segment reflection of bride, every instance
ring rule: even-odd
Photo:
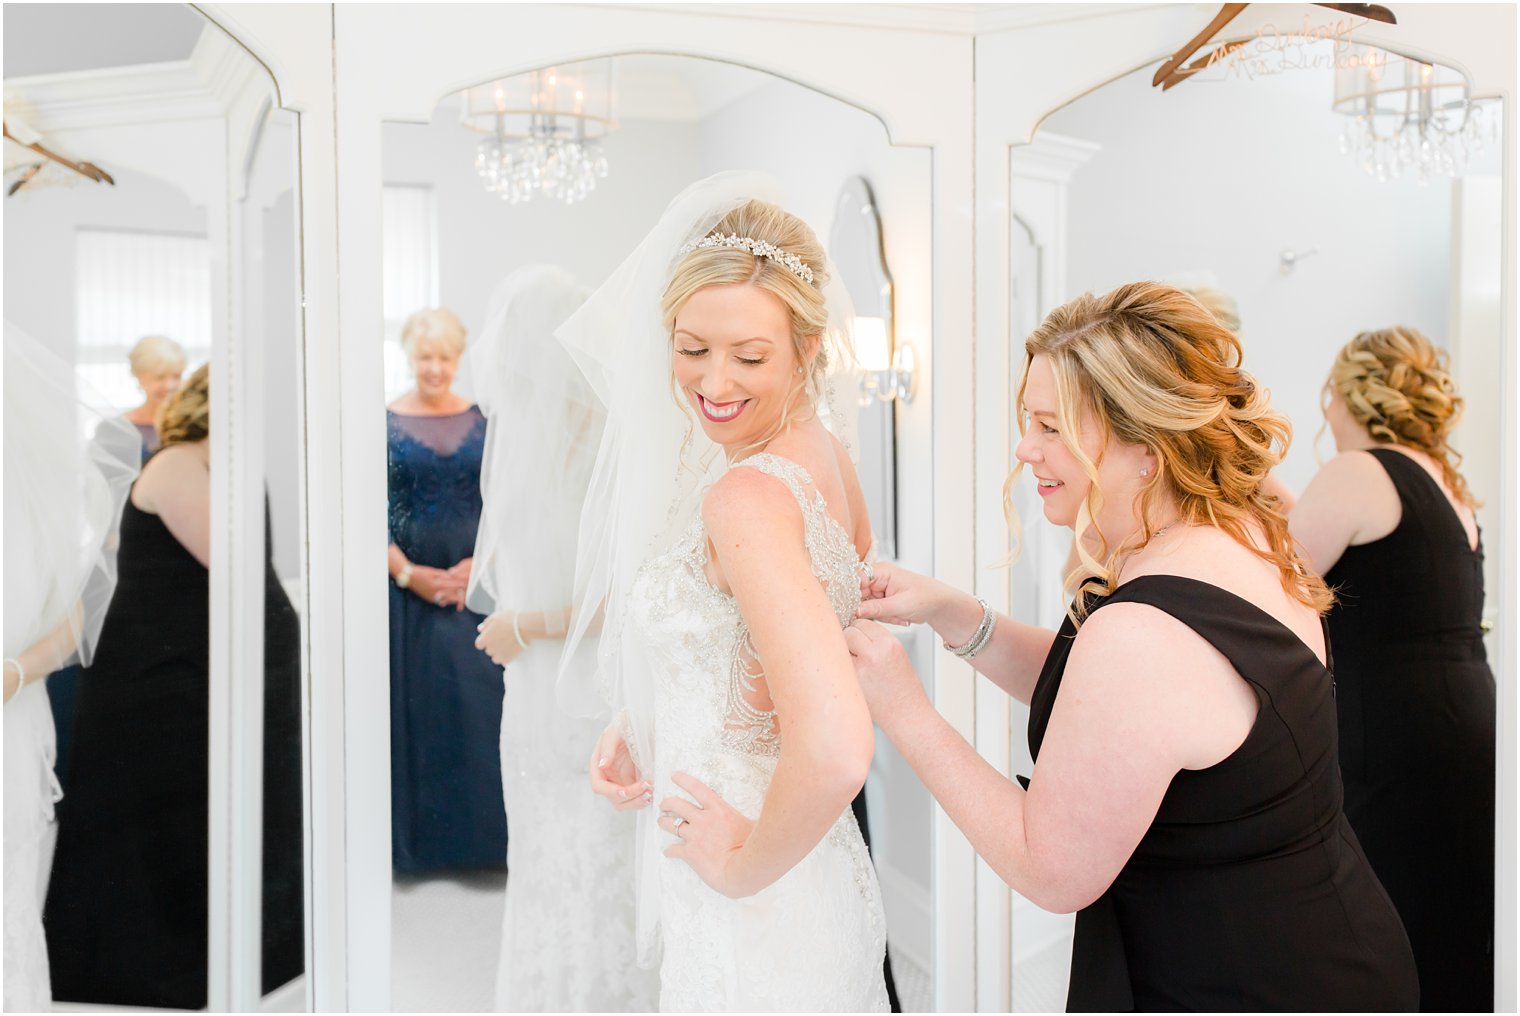
[[[468,600],[469,608],[487,614],[477,645],[506,667],[501,733],[502,780],[509,826],[507,893],[496,1007],[503,1011],[648,1011],[655,1003],[655,977],[634,965],[632,874],[634,819],[611,812],[586,792],[584,763],[602,723],[568,716],[555,701],[555,679],[571,604],[578,523],[602,428],[602,408],[552,331],[580,305],[587,293],[562,269],[535,265],[512,273],[493,293],[486,325],[465,356],[488,422],[481,480],[483,505]],[[594,668],[595,644],[582,645],[573,665]]]
[[[140,458],[140,440],[133,426],[103,408],[94,410],[79,403],[72,368],[7,322],[4,331],[4,655],[4,1010],[13,1012],[46,1009],[52,998],[41,911],[50,863],[53,806],[59,795],[54,773],[55,730],[43,679],[76,655],[87,664],[115,583],[114,533]],[[87,446],[80,434],[94,434]]]
[[[849,317],[842,291],[830,286],[823,250],[807,225],[767,201],[773,189],[763,177],[729,172],[697,183],[678,196],[640,247],[558,333],[608,406],[608,418],[581,530],[575,628],[591,625],[595,607],[606,602],[600,676],[622,717],[593,756],[593,787],[626,811],[658,802],[640,815],[638,894],[641,960],[660,955],[662,1010],[886,1011],[884,918],[877,879],[850,807],[870,764],[873,731],[841,632],[858,607],[861,559],[872,543],[860,488],[843,446],[819,421],[820,389]]]

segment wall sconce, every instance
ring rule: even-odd
[[[854,323],[854,333],[856,352],[862,371],[858,403],[864,408],[876,400],[886,402],[895,399],[905,403],[912,402],[915,389],[916,359],[911,345],[903,343],[894,350],[887,320],[877,316],[857,316]]]

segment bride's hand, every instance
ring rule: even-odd
[[[524,650],[513,630],[513,611],[498,611],[488,616],[477,628],[478,636],[474,643],[475,648],[485,652],[496,665],[506,667]]]
[[[617,724],[613,723],[603,731],[592,754],[588,767],[592,792],[603,797],[619,811],[636,811],[648,806],[652,800],[652,785],[640,776]]]
[[[668,797],[661,802],[660,827],[681,840],[663,851],[665,856],[686,862],[707,885],[728,898],[739,898],[753,894],[735,879],[730,863],[743,847],[755,824],[730,806],[717,794],[700,781],[684,773],[672,774],[673,781],[695,799],[695,804],[681,797]]]
[[[889,562],[875,562],[870,578],[861,581],[861,602],[856,616],[890,624],[905,625],[917,623],[933,623],[935,615],[952,590],[938,581]]]
[[[860,686],[874,721],[885,729],[891,720],[900,717],[916,706],[928,704],[927,696],[902,644],[886,629],[872,621],[858,619],[844,630],[846,645],[851,654]]]

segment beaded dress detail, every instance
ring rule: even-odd
[[[665,1011],[888,1011],[882,968],[886,929],[878,881],[853,814],[847,806],[825,837],[786,875],[752,897],[735,900],[717,894],[682,861],[660,858],[661,1009]],[[670,779],[677,770],[694,775],[752,821],[759,816],[782,748],[782,733],[763,689],[764,671],[735,600],[714,587],[706,576],[707,535],[699,512],[670,550],[647,561],[635,579],[628,618],[655,675],[654,800],[683,793]],[[842,628],[852,622],[859,603],[860,562],[848,533],[828,512],[825,500],[802,465],[764,452],[744,460],[732,468],[754,468],[785,483],[802,511],[807,552]]]

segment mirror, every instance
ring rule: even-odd
[[[304,1009],[303,691],[301,604],[302,346],[293,115],[280,109],[269,73],[217,26],[187,4],[9,6],[5,11],[6,318],[47,346],[141,434],[143,464],[116,534],[119,575],[92,662],[47,677],[61,799],[41,835],[38,908],[45,917],[45,961],[16,963],[9,894],[6,921],[6,1008],[45,1009],[50,1003],[168,1008]],[[5,826],[8,891],[13,844],[29,831],[12,825]],[[26,432],[7,428],[7,452]]]
[[[1322,391],[1337,351],[1360,332],[1399,325],[1418,329],[1449,355],[1456,388],[1466,400],[1465,417],[1450,442],[1462,455],[1460,467],[1478,500],[1484,547],[1485,617],[1502,619],[1510,608],[1498,602],[1498,561],[1513,550],[1499,545],[1499,317],[1501,225],[1498,103],[1478,104],[1479,135],[1454,138],[1455,151],[1472,150],[1460,174],[1420,180],[1412,169],[1394,180],[1382,156],[1358,148],[1357,123],[1331,107],[1339,92],[1331,42],[1306,44],[1298,65],[1255,77],[1202,75],[1164,93],[1150,85],[1155,64],[1137,69],[1050,113],[1029,145],[1014,149],[1010,200],[1013,273],[1010,360],[1022,364],[1023,338],[1048,310],[1084,292],[1103,293],[1124,282],[1149,279],[1227,294],[1249,369],[1293,423],[1293,446],[1275,473],[1298,493],[1336,452],[1321,411]],[[1070,957],[1070,918],[1051,916],[1015,897],[1013,1009],[1052,1009],[1064,1005]],[[1027,524],[1025,557],[1015,575],[1028,617],[1052,628],[1059,623],[1067,595],[1060,588],[1070,535],[1044,523],[1033,490],[1024,484],[1017,507]],[[1351,653],[1336,643],[1340,710],[1355,709]],[[1347,812],[1356,828],[1356,764],[1347,760],[1342,733],[1342,768],[1347,774]],[[1019,736],[1015,772],[1030,764]],[[1379,863],[1368,834],[1360,831],[1376,871]],[[1019,708],[1014,730],[1022,730],[1028,711]],[[1490,635],[1489,660],[1499,659]]]
[[[855,351],[863,377],[858,394],[859,473],[880,556],[891,560],[896,557],[895,403],[899,393],[893,374],[895,336],[891,276],[885,262],[881,223],[868,182],[862,177],[848,179],[837,197],[828,248],[836,269],[855,307]]]
[[[551,784],[555,809],[604,808],[586,789],[585,761],[601,723],[574,730],[535,685],[552,680],[553,664],[534,659],[540,638],[557,645],[537,611],[519,617],[530,647],[503,672],[472,647],[484,615],[448,609],[447,571],[476,547],[469,514],[482,512],[478,462],[492,442],[539,441],[532,427],[492,428],[474,402],[489,391],[474,369],[494,290],[528,270],[572,282],[584,292],[597,287],[652,228],[667,202],[690,183],[724,169],[761,170],[781,181],[791,210],[837,247],[829,250],[860,313],[877,316],[888,339],[895,333],[890,265],[894,249],[928,250],[929,152],[891,147],[879,121],[851,106],[769,74],[721,62],[687,57],[625,54],[501,79],[443,99],[429,122],[383,124],[383,290],[391,491],[391,709],[393,862],[391,1001],[397,1011],[536,1007],[542,992],[564,991],[513,971],[559,969],[550,963],[608,964],[609,956],[568,957],[580,891],[574,872],[590,848],[542,817]],[[931,803],[907,766],[882,738],[862,800],[882,891],[894,977],[906,1008],[932,1007]],[[877,399],[861,423],[858,452],[878,544],[927,569],[927,533],[892,534],[894,476],[925,484],[928,464],[895,462],[892,403]],[[559,120],[565,138],[586,139],[582,154],[534,163],[531,139],[515,139],[511,110],[552,89],[573,106]],[[419,845],[438,840],[447,823],[478,808],[475,835],[448,840],[473,852],[419,860]],[[445,526],[415,506],[452,490],[463,536],[443,538]],[[470,760],[436,781],[424,764],[447,739]],[[626,1008],[626,999],[548,995],[547,1008]],[[412,319],[411,349],[456,351],[462,327],[465,355],[440,366],[401,347]],[[541,526],[540,518],[493,518],[489,492],[483,510],[493,527]],[[529,195],[517,167],[538,165],[540,188]],[[840,380],[835,399],[854,402],[859,384]],[[581,970],[573,982],[598,992],[601,976]],[[927,674],[929,645],[916,641],[909,650]],[[415,313],[440,306],[457,318],[416,319]],[[626,950],[614,984],[630,991]],[[558,909],[536,911],[539,891],[552,895]],[[450,399],[422,397],[446,379]],[[494,136],[498,110],[510,145]],[[445,608],[427,601],[444,589]]]

